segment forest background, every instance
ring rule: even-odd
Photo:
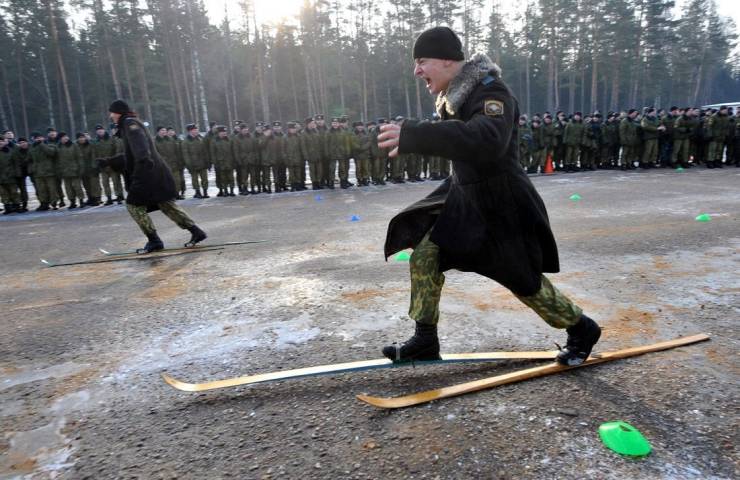
[[[173,126],[180,132],[186,123],[197,122],[203,131],[208,122],[299,120],[317,113],[365,121],[399,115],[421,118],[432,116],[434,100],[414,77],[411,50],[415,36],[430,25],[450,25],[460,34],[466,55],[484,51],[502,67],[504,79],[518,97],[522,112],[616,110],[646,106],[699,105],[740,100],[740,51],[737,47],[737,27],[731,17],[720,14],[715,0],[571,0],[531,0],[517,7],[494,0],[309,0],[289,2],[293,9],[280,16],[257,13],[288,7],[280,1],[238,0],[231,2],[185,0],[0,0],[0,125],[22,135],[51,126],[69,132],[91,129],[97,123],[106,123],[107,107],[113,98],[124,98],[150,124]]]

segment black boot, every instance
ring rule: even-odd
[[[12,204],[4,204],[4,208],[3,215],[7,215],[13,213],[15,210]]]
[[[137,253],[141,254],[145,254],[157,251],[163,250],[164,246],[163,242],[158,235],[156,231],[152,233],[147,235],[148,240],[144,247],[140,249],[137,249]]]
[[[77,204],[73,201],[72,201],[69,206],[68,208],[70,209],[74,209],[77,208]]]
[[[207,234],[205,232],[195,225],[187,229],[191,234],[191,238],[188,242],[183,245],[186,247],[192,247],[207,238]]]
[[[196,189],[193,198],[195,199],[199,199],[203,198],[202,194],[201,194],[199,189]]]
[[[124,202],[124,197],[120,195],[116,197],[116,200],[117,204],[122,204],[123,200]]]
[[[557,362],[566,366],[572,366],[581,364],[587,359],[591,352],[593,347],[598,341],[600,337],[601,331],[600,327],[590,318],[582,314],[578,323],[571,327],[567,328],[568,337],[565,347],[561,349],[557,356]]]
[[[49,204],[47,203],[41,203],[39,207],[36,208],[36,211],[48,211],[49,209]]]
[[[382,350],[383,355],[394,362],[399,363],[413,361],[425,361],[440,360],[441,358],[439,353],[440,349],[437,333],[437,326],[416,322],[415,334],[408,340],[400,345],[395,343],[385,347]]]
[[[110,197],[108,197],[107,201],[103,204],[107,206],[113,205],[114,202],[112,198]]]

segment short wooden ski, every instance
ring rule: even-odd
[[[200,248],[195,248],[183,249],[183,251],[164,251],[164,255],[160,252],[155,252],[147,254],[139,254],[128,256],[123,256],[107,257],[95,259],[79,261],[59,263],[52,262],[44,259],[39,260],[48,267],[56,267],[105,263],[134,260],[147,260],[165,258],[192,253],[219,251],[224,249],[224,247],[202,247]]]
[[[213,244],[200,244],[189,247],[166,248],[157,252],[174,252],[205,248],[220,247],[225,247],[238,245],[262,243],[267,242],[267,240],[256,240],[254,241],[248,241],[228,242]],[[106,256],[127,256],[148,255],[143,253],[138,253],[138,250],[122,252],[111,252],[101,248],[97,249]]]
[[[586,361],[580,365],[568,367],[555,363],[521,370],[492,377],[428,391],[398,397],[388,398],[365,395],[357,395],[358,400],[382,409],[393,409],[407,407],[426,403],[432,401],[461,395],[533,378],[549,375],[583,367],[653,352],[665,350],[709,340],[709,336],[705,334],[698,334],[659,343],[598,354],[594,354]]]
[[[202,383],[187,383],[174,378],[166,374],[162,374],[163,379],[171,386],[182,391],[196,392],[282,380],[313,376],[329,375],[375,369],[394,368],[412,366],[434,365],[473,362],[486,362],[500,360],[553,360],[558,351],[527,351],[523,352],[492,352],[445,354],[441,355],[443,360],[398,363],[394,363],[387,358],[317,366],[288,370],[239,377]]]

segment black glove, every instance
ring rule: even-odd
[[[108,160],[104,158],[96,158],[98,159],[95,159],[98,168],[103,169],[107,167],[108,165]]]

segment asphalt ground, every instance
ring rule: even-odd
[[[178,392],[160,380],[162,372],[193,383],[269,371],[378,357],[381,346],[410,336],[408,263],[382,258],[386,227],[391,216],[432,190],[439,182],[187,201],[179,202],[210,235],[205,244],[259,239],[267,242],[166,258],[48,268],[39,259],[58,262],[102,258],[98,248],[121,252],[142,246],[145,240],[122,206],[4,216],[0,222],[0,478],[592,478],[597,479],[740,478],[738,442],[739,247],[740,168],[623,172],[607,171],[532,177],[548,208],[560,252],[562,272],[549,277],[605,328],[597,350],[607,351],[705,332],[713,337],[709,342],[542,378],[398,411],[382,411],[356,401],[356,393],[394,396],[497,375],[541,363],[520,361],[382,370],[303,379],[199,393]],[[443,295],[440,331],[443,351],[548,350],[565,341],[564,332],[551,329],[502,287],[473,273],[449,272]],[[623,419],[638,428],[652,444],[652,453],[643,459],[626,459],[605,448],[597,433],[600,423]],[[180,247],[190,236],[157,212],[152,216],[167,247]],[[694,220],[702,212],[711,215],[709,223]]]

